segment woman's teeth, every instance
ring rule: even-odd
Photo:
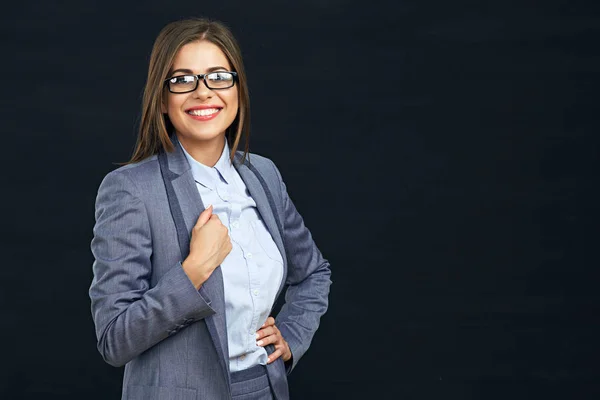
[[[212,109],[198,109],[186,111],[191,115],[202,116],[208,116],[213,114],[219,111],[219,109],[214,108]]]

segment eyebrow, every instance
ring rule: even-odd
[[[187,74],[194,74],[193,70],[180,68],[173,71],[168,75],[172,75],[171,76],[179,72]],[[227,72],[227,68],[220,66],[216,66],[207,69],[206,72],[207,73],[213,72],[219,70],[226,70]]]

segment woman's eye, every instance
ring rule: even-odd
[[[231,74],[227,73],[214,73],[208,75],[208,79],[209,79],[212,81],[226,81],[231,79]]]
[[[173,84],[188,84],[194,81],[194,77],[192,76],[181,76],[177,77],[171,78],[170,83]]]

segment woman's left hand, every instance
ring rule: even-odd
[[[272,317],[268,317],[267,321],[263,325],[260,330],[257,331],[257,345],[263,347],[270,344],[275,344],[275,350],[268,358],[268,365],[277,359],[277,358],[282,357],[284,362],[289,360],[292,356],[288,343],[284,340],[279,330],[275,325],[275,319]]]

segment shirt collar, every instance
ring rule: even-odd
[[[229,147],[226,139],[225,144],[221,155],[214,167],[209,167],[195,160],[185,149],[180,142],[180,145],[190,165],[192,172],[195,181],[212,190],[214,190],[216,185],[216,180],[218,180],[220,175],[225,180],[226,184],[231,182],[231,176],[233,167],[230,161],[229,154]]]

